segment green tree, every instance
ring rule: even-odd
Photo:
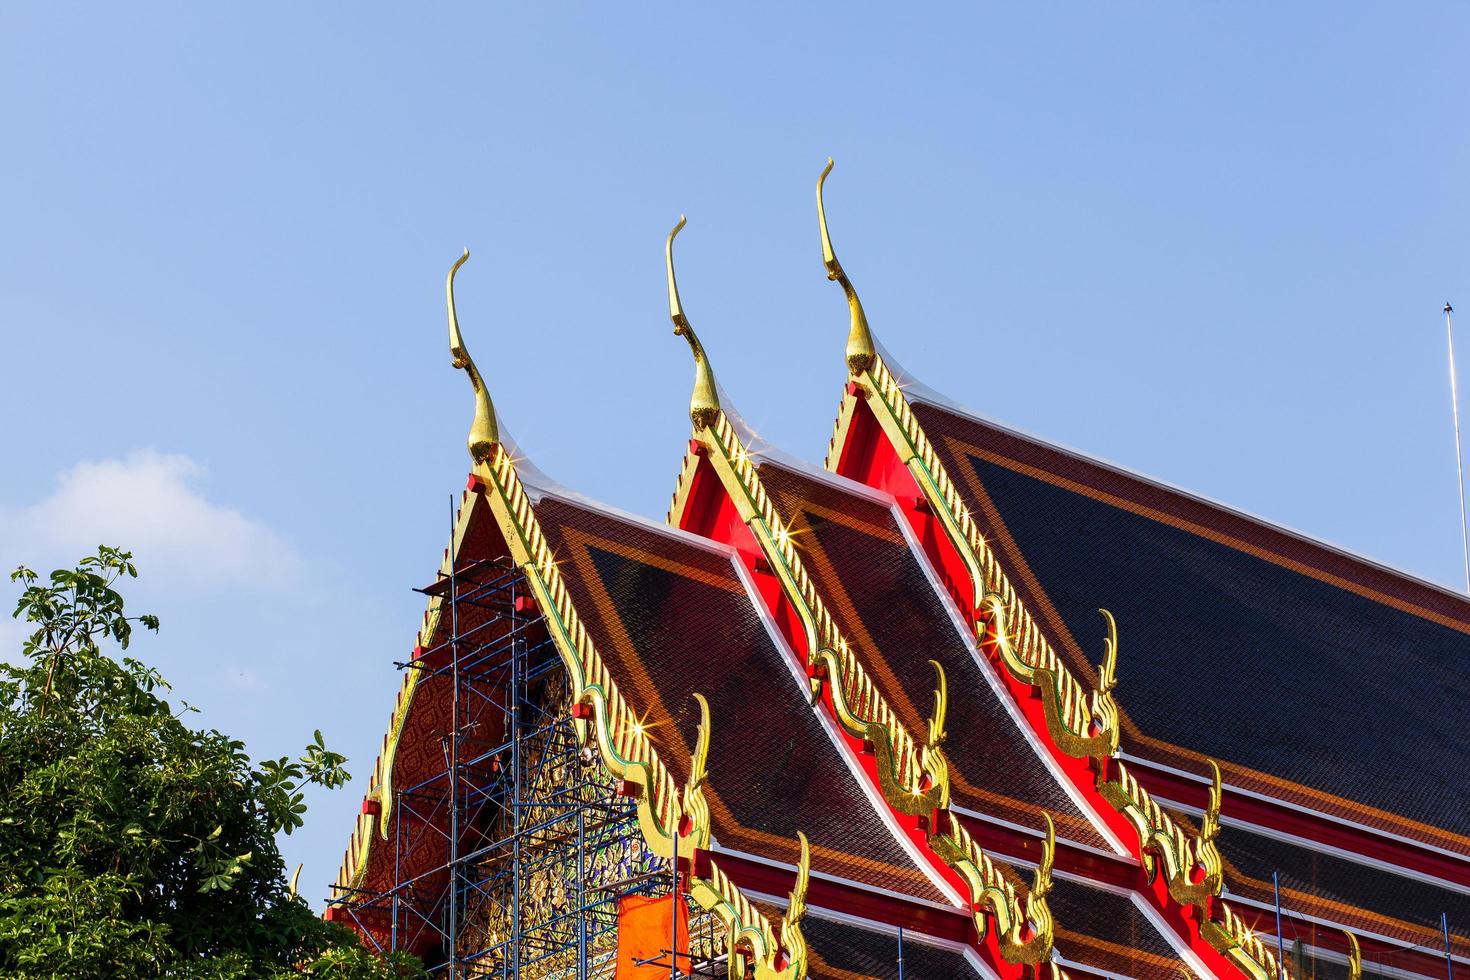
[[[301,756],[253,764],[242,743],[215,731],[196,730],[184,722],[193,708],[164,700],[170,688],[157,671],[126,654],[136,625],[157,632],[156,616],[128,616],[116,584],[137,574],[130,553],[104,546],[73,569],[53,571],[47,579],[22,566],[11,575],[23,590],[14,614],[33,627],[16,666],[0,663],[0,976],[27,978],[193,978],[227,980],[310,976],[362,980],[420,975],[409,958],[385,961],[364,950],[350,931],[316,917],[288,882],[275,837],[303,825],[305,784],[337,788],[349,780],[344,758],[325,747],[319,731]]]

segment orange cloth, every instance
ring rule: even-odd
[[[663,897],[625,896],[618,901],[618,947],[615,980],[656,980],[670,977],[670,956],[671,922],[671,906],[674,896],[668,895]],[[677,925],[674,931],[674,950],[680,954],[678,962],[682,971],[689,968],[688,907],[681,899],[677,904]],[[645,965],[638,965],[638,960],[653,960]]]

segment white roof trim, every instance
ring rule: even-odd
[[[879,343],[878,348],[885,364],[907,397],[912,401],[923,403],[1001,431],[1013,436],[1193,501],[1325,550],[1410,583],[1428,588],[1467,606],[1466,613],[1470,617],[1470,598],[1453,589],[1356,551],[1227,504],[1207,496],[1042,437],[1023,429],[1002,422],[965,406],[931,388],[908,372]]]

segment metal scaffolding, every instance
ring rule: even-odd
[[[461,563],[456,555],[438,581],[420,592],[440,598],[439,641],[399,667],[418,672],[415,701],[444,722],[436,734],[442,751],[414,784],[393,787],[387,834],[393,845],[393,884],[382,891],[344,890],[329,903],[384,952],[405,950],[418,954],[435,977],[562,978],[576,980],[611,975],[615,963],[619,904],[629,896],[666,896],[675,889],[688,902],[670,864],[647,850],[639,829],[635,798],[619,795],[619,784],[602,763],[595,745],[581,745],[571,718],[567,675],[522,572],[506,558]],[[667,966],[671,977],[724,976],[723,955],[712,921],[696,913],[689,925],[697,958],[671,955],[678,945],[672,936],[660,959],[642,962]]]

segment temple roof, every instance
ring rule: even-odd
[[[1077,638],[1095,633],[1097,609],[1104,604],[1116,615],[1127,651],[1120,673],[1121,748],[1182,826],[1190,819],[1171,803],[1194,793],[1191,774],[1217,759],[1228,787],[1218,845],[1224,862],[1225,896],[1258,936],[1273,936],[1277,875],[1287,949],[1298,941],[1314,975],[1342,971],[1350,948],[1343,928],[1362,939],[1366,967],[1433,975],[1444,961],[1440,914],[1457,921],[1470,913],[1463,868],[1449,852],[1465,853],[1462,767],[1467,743],[1456,734],[1466,720],[1461,659],[1470,613],[1466,598],[1236,511],[1020,433],[957,408],[904,376],[901,382],[906,402],[984,540],[1071,671],[1088,685],[1097,675]],[[1428,759],[1447,776],[1424,779]],[[1455,936],[1457,958],[1470,948]]]
[[[1233,968],[1261,980],[1276,976],[1294,917],[1310,922],[1311,935],[1293,957],[1344,963],[1355,976],[1361,947],[1378,966],[1423,974],[1438,972],[1425,946],[1451,946],[1447,922],[1435,943],[1433,914],[1463,913],[1470,888],[1470,828],[1462,804],[1470,707],[1463,695],[1470,599],[1219,505],[1007,429],[968,412],[907,374],[875,342],[855,289],[832,249],[822,195],[831,160],[817,183],[817,207],[826,273],[842,287],[849,308],[848,381],[829,448],[826,468],[893,495],[892,513],[933,569],[930,578],[961,626],[1002,666],[1011,699],[1046,743],[1056,774],[1114,831],[1126,824],[1145,876],[1113,876],[1195,952],[1218,953],[1208,972]],[[1096,635],[1102,613],[1108,637],[1097,668],[1078,638]],[[845,569],[860,549],[830,541]],[[1060,923],[1066,902],[1052,898]]]
[[[812,844],[812,870],[929,901],[945,901],[884,825],[807,702],[803,686],[775,644],[739,578],[729,552],[691,535],[655,528],[582,503],[543,496],[536,509],[576,603],[616,679],[645,713],[644,726],[678,781],[686,779],[695,739],[691,697],[696,690],[708,699],[712,723],[708,794],[717,845],[786,864],[796,864],[795,832],[804,830]]]
[[[864,487],[827,474],[817,474],[762,456],[759,468],[764,485],[801,548],[807,566],[845,636],[857,644],[904,722],[916,730],[921,729],[934,680],[930,660],[941,663],[949,683],[950,736],[946,742],[954,804],[959,807],[1039,831],[1043,809],[1053,815],[1059,837],[1100,849],[1108,846],[1025,740],[1023,732],[1006,711],[951,618],[925,568],[888,506]]]
[[[1059,878],[1050,899],[1058,924],[1057,946],[1059,954],[1067,961],[1080,964],[1094,971],[1146,980],[1174,980],[1191,974],[1168,939],[1143,911],[1133,896],[1101,887],[1083,878]]]
[[[671,320],[695,359],[690,438],[667,527],[592,502],[541,477],[504,439],[487,392],[459,334],[449,277],[450,349],[477,397],[468,447],[475,463],[452,554],[473,568],[492,557],[524,580],[570,683],[564,722],[619,782],[606,793],[633,801],[650,855],[683,862],[690,894],[767,977],[897,977],[900,934],[907,976],[1039,976],[1048,962],[1054,977],[1280,976],[1273,918],[1278,884],[1295,977],[1355,975],[1360,936],[1369,970],[1435,975],[1438,916],[1470,917],[1470,819],[1464,812],[1470,700],[1464,697],[1470,599],[1200,498],[979,418],[915,383],[880,351],[828,234],[818,181],[823,262],[848,299],[848,382],[825,472],[765,446],[736,415],[682,306],[673,269],[674,227],[664,248]],[[345,890],[381,891],[390,876],[380,849],[393,787],[440,766],[448,687],[430,671],[406,680],[341,881]],[[445,638],[442,589],[432,596],[415,655],[428,667]],[[785,913],[771,900],[791,887]]]
[[[956,411],[915,400],[914,409],[988,540],[1002,553],[1029,602],[1047,619],[1072,669],[1085,677],[1093,672],[1075,638],[1096,632],[1096,608],[1105,604],[1114,612],[1129,650],[1122,689],[1124,751],[1161,765],[1196,770],[1203,756],[1219,760],[1228,783],[1454,850],[1470,854],[1470,821],[1463,806],[1470,753],[1470,701],[1463,693],[1470,678],[1470,600],[1212,503]],[[1200,725],[1197,720],[1200,703],[1250,706],[1231,723]],[[1424,765],[1432,760],[1437,777],[1425,779]]]
[[[804,928],[813,949],[808,976],[813,980],[899,980],[898,959],[900,948],[897,931],[866,928],[860,924],[814,914],[805,921]],[[927,937],[910,933],[905,936],[902,947],[904,977],[949,978],[956,980],[979,980],[984,976],[967,956],[964,949],[953,944],[939,945]]]
[[[861,773],[874,811],[927,870],[948,899],[964,907],[971,918],[969,939],[993,972],[1006,977],[1031,976],[1039,965],[1053,958],[1053,921],[1046,903],[1056,842],[1051,818],[1041,810],[1044,831],[1037,870],[1029,890],[984,852],[960,814],[950,810],[950,765],[941,746],[946,737],[947,683],[943,665],[931,659],[935,687],[930,693],[931,714],[915,727],[888,701],[892,694],[908,700],[905,692],[882,678],[887,669],[866,633],[851,642],[824,598],[822,577],[805,569],[800,533],[765,486],[747,431],[717,388],[708,357],[684,311],[674,272],[672,241],[685,224],[682,216],[665,245],[670,314],[675,334],[687,340],[695,361],[695,383],[688,414],[693,428],[670,509],[669,523],[728,545],[745,583],[779,636],[788,668],[807,680],[807,704]]]
[[[1456,922],[1470,921],[1470,895],[1387,870],[1371,867],[1345,857],[1314,849],[1249,828],[1227,825],[1221,832],[1221,847],[1227,858],[1227,887],[1230,894],[1269,909],[1274,903],[1272,874],[1278,873],[1288,939],[1316,934],[1314,921],[1344,924],[1360,934],[1399,940],[1411,946],[1440,948],[1440,915],[1445,912]],[[1470,952],[1458,943],[1460,953]],[[1336,946],[1336,933],[1329,937]]]

